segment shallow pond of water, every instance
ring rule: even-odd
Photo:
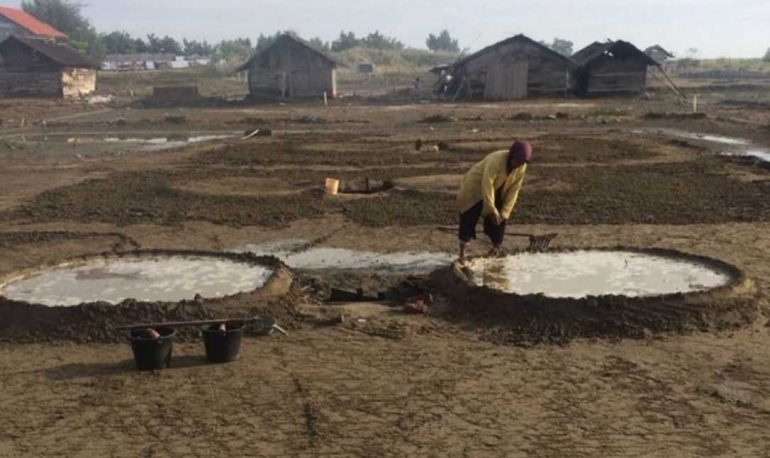
[[[770,150],[758,150],[748,149],[744,154],[744,155],[754,157],[766,162],[770,162]]]
[[[64,143],[74,146],[89,145],[102,145],[115,147],[129,147],[136,151],[160,151],[208,141],[227,139],[237,135],[239,133],[220,131],[208,133],[204,135],[191,135],[183,132],[179,133],[162,132],[158,133],[119,133],[96,134],[92,133],[70,134],[53,133],[45,135],[25,136],[12,136],[7,138],[14,141],[49,144]]]
[[[454,259],[453,255],[446,253],[416,252],[382,253],[367,251],[359,251],[339,248],[317,247],[303,248],[307,242],[301,240],[286,240],[257,245],[249,245],[233,250],[239,252],[250,252],[257,255],[271,255],[280,259],[291,268],[302,270],[361,270],[370,272],[391,273],[427,273],[441,267],[449,265]]]
[[[230,135],[202,135],[204,136],[180,137],[137,138],[107,137],[102,139],[105,143],[126,144],[134,144],[143,145],[141,151],[153,151],[170,149],[192,144],[215,140],[230,138]]]
[[[269,268],[217,258],[189,256],[166,256],[162,257],[98,258],[74,265],[56,267],[12,282],[1,288],[0,293],[9,299],[52,306],[73,306],[83,303],[100,301],[117,304],[129,298],[151,302],[174,302],[193,299],[198,293],[205,298],[217,298],[254,290],[264,285],[273,272]]]
[[[467,264],[475,284],[519,295],[541,294],[554,298],[582,298],[592,296],[615,295],[631,297],[646,297],[707,290],[728,284],[731,280],[730,275],[722,270],[689,260],[627,251],[578,251],[561,253],[523,253],[502,258],[474,260]]]

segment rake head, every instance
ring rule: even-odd
[[[529,245],[526,251],[535,252],[541,252],[545,251],[549,248],[551,243],[559,234],[548,234],[540,236],[529,236]]]

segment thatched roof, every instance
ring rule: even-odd
[[[621,40],[609,41],[605,43],[595,42],[580,50],[572,56],[572,60],[582,67],[588,64],[597,58],[605,54],[610,54],[621,59],[636,58],[647,62],[648,65],[659,66],[660,64],[632,44]]]
[[[455,67],[464,65],[482,55],[495,50],[500,47],[516,42],[520,42],[534,46],[540,49],[543,53],[547,54],[572,66],[575,64],[570,58],[566,57],[536,41],[522,34],[519,34],[484,48],[474,53],[460,59],[454,63]]]
[[[249,69],[254,61],[265,55],[270,53],[274,47],[280,46],[288,42],[292,42],[308,49],[317,54],[330,63],[334,67],[340,66],[340,63],[326,53],[317,49],[304,40],[293,34],[283,34],[260,52],[256,53],[237,69],[236,71],[245,71]]]
[[[77,51],[64,43],[60,43],[47,39],[10,36],[0,44],[0,49],[15,41],[45,56],[56,63],[64,67],[100,69],[101,67],[100,63],[93,59]]]

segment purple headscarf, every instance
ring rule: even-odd
[[[508,169],[509,174],[515,169],[531,160],[533,151],[531,145],[525,141],[516,141],[509,150]]]

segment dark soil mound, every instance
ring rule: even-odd
[[[644,119],[651,120],[695,120],[706,119],[708,116],[704,113],[688,113],[666,112],[650,112],[644,115]]]
[[[239,294],[219,299],[202,299],[172,303],[158,302],[154,303],[127,300],[117,305],[97,302],[70,307],[52,307],[9,300],[0,295],[0,341],[25,342],[58,341],[93,342],[120,342],[126,340],[127,333],[114,329],[119,326],[153,322],[188,321],[217,318],[230,319],[269,315],[275,317],[283,326],[296,327],[302,322],[295,306],[303,301],[303,295],[298,286],[294,285],[289,271],[275,258],[259,258],[249,254],[227,254],[230,258],[274,266],[277,272],[264,287],[254,292]],[[217,253],[203,252],[170,252],[160,250],[122,253],[121,255],[131,255],[136,253],[155,254],[183,254],[213,256],[223,256]],[[177,335],[180,340],[196,340],[201,332],[199,328],[180,328]]]
[[[447,123],[456,122],[457,118],[444,114],[436,114],[424,118],[419,122],[426,123]]]
[[[314,217],[323,214],[322,200],[314,194],[302,194],[263,198],[240,196],[220,196],[187,192],[172,188],[170,184],[169,175],[161,172],[117,174],[106,180],[89,180],[82,183],[41,193],[30,203],[15,211],[13,217],[35,221],[72,220],[83,222],[107,222],[123,225],[147,223],[162,224],[176,224],[190,220],[200,220],[232,226],[256,225],[271,226],[286,224],[297,219]]]
[[[770,221],[770,181],[744,182],[732,179],[724,171],[724,160],[715,157],[701,159],[697,162],[629,166],[593,167],[557,167],[539,168],[533,163],[528,179],[544,178],[570,184],[570,190],[546,189],[531,192],[525,183],[513,219],[516,223],[533,224],[685,224]],[[446,194],[412,192],[408,193],[394,193],[375,199],[347,203],[344,208],[347,217],[361,224],[370,226],[454,224],[458,220],[454,196]]]
[[[644,338],[654,333],[705,331],[733,329],[750,324],[760,315],[756,303],[756,287],[732,266],[715,261],[664,250],[652,250],[657,253],[695,258],[705,262],[715,263],[734,274],[734,282],[730,285],[702,293],[674,294],[656,297],[636,298],[616,296],[592,297],[581,299],[554,299],[540,295],[520,296],[473,285],[457,265],[434,273],[428,283],[433,291],[442,294],[451,305],[442,313],[446,318],[472,327],[482,333],[484,339],[500,344],[529,345],[543,343],[565,344],[576,338]]]

